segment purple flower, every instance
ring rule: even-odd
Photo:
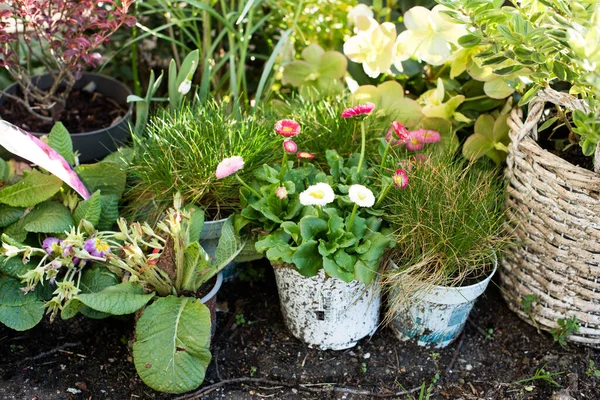
[[[84,249],[91,255],[95,257],[103,257],[110,252],[110,248],[109,244],[100,240],[96,238],[92,238],[85,241],[84,245]]]
[[[62,241],[57,238],[53,237],[48,237],[43,241],[42,246],[46,251],[49,254],[56,253],[60,252],[61,248],[61,242]]]

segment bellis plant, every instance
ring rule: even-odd
[[[394,186],[393,171],[384,181],[384,186],[378,184],[374,170],[367,165],[366,152],[366,124],[376,106],[370,102],[346,109],[337,118],[354,119],[361,135],[361,151],[344,159],[334,150],[327,150],[325,155],[328,172],[322,170],[309,162],[316,156],[299,150],[297,161],[287,161],[284,153],[284,163],[275,166],[265,165],[255,173],[254,180],[241,188],[240,193],[244,207],[240,214],[236,216],[236,230],[259,232],[255,247],[258,252],[265,254],[275,268],[284,267],[295,268],[301,275],[309,277],[316,275],[322,268],[328,276],[348,282],[354,279],[367,284],[373,281],[379,269],[380,259],[385,250],[392,245],[387,229],[381,216],[381,201],[392,186],[398,190],[407,186],[399,179],[400,185]],[[277,133],[282,124],[274,126]]]

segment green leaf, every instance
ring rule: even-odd
[[[529,89],[523,96],[519,101],[518,104],[519,106],[523,106],[529,103],[534,96],[535,98],[535,96],[540,89],[540,86],[536,85],[535,85]]]
[[[511,95],[515,90],[511,87],[501,78],[498,78],[484,83],[484,91],[486,95],[492,98],[497,99],[503,99]]]
[[[48,145],[58,152],[70,165],[75,165],[75,162],[73,152],[73,146],[70,134],[60,120],[59,122],[56,122],[52,128],[48,137]]]
[[[119,165],[111,162],[100,162],[93,164],[87,164],[76,167],[76,171],[83,182],[91,193],[100,190],[102,195],[107,195],[112,194],[120,198],[125,188],[126,182],[126,174]]]
[[[184,261],[182,285],[182,290],[196,291],[207,281],[215,275],[218,271],[210,261],[210,257],[198,242],[192,242],[184,251]]]
[[[110,286],[99,292],[95,293],[79,294],[78,298],[82,303],[95,310],[115,315],[123,315],[133,313],[144,306],[154,297],[154,293],[144,294],[143,289],[140,285],[135,285],[130,282],[126,282]]]
[[[323,257],[323,267],[327,275],[331,276],[331,277],[343,280],[345,282],[351,282],[354,278],[354,273],[345,269],[345,267],[349,267],[354,268],[354,265],[342,266],[338,265],[331,256]]]
[[[157,391],[171,393],[182,393],[195,389],[203,382],[206,370],[211,360],[210,347],[210,335],[211,321],[210,312],[207,307],[198,301],[185,297],[168,296],[164,298],[160,298],[145,309],[136,326],[136,340],[133,345],[133,352],[135,367],[140,377],[146,385]]]
[[[474,34],[468,34],[463,36],[458,39],[458,44],[463,47],[466,48],[470,48],[474,47],[481,42],[481,37],[473,35]]]
[[[418,124],[422,117],[422,109],[420,105],[414,100],[408,98],[404,98],[394,103],[393,108],[389,108],[389,117],[400,122],[406,126],[412,128]]]
[[[196,207],[191,207],[192,211],[191,217],[188,223],[188,228],[189,242],[198,242],[200,239],[201,233],[203,229],[204,225],[204,211]]]
[[[84,219],[91,223],[95,227],[97,226],[100,220],[101,213],[102,207],[100,191],[96,191],[87,199],[79,203],[73,214],[75,225],[79,225],[80,221]]]
[[[118,200],[117,196],[113,195],[100,195],[101,211],[100,218],[98,223],[96,227],[97,230],[111,230],[119,216]]]
[[[346,73],[347,67],[347,58],[342,54],[336,51],[327,51],[321,58],[319,70],[319,74],[324,77],[335,79],[342,79]]]
[[[113,273],[104,266],[100,264],[95,264],[91,267],[86,267],[81,275],[80,288],[82,294],[93,293],[99,292],[109,287],[119,284],[120,280],[118,276]],[[101,312],[84,305],[81,303],[80,307],[74,304],[73,307],[77,306],[77,310],[87,317],[95,319],[103,319],[111,315],[108,313]]]
[[[545,130],[554,124],[559,118],[557,117],[552,117],[548,119],[547,119],[542,125],[538,127],[538,132]]]
[[[24,208],[13,207],[5,204],[0,204],[0,228],[6,227],[14,223],[19,220],[24,213]]]
[[[10,170],[6,161],[1,158],[0,159],[0,181],[4,180],[5,182],[8,178],[8,177]]]
[[[303,49],[301,53],[301,58],[308,63],[317,67],[321,64],[322,57],[325,53],[321,46],[315,43],[308,46]]]
[[[70,298],[64,305],[60,313],[61,319],[66,320],[70,319],[77,315],[84,306],[77,298]]]
[[[31,269],[35,267],[34,263],[27,265],[23,263],[22,258],[17,256],[8,259],[4,257],[0,256],[0,272],[6,275],[18,278],[27,272]]]
[[[23,220],[24,222],[24,229],[29,232],[48,233],[61,233],[68,230],[74,225],[74,221],[68,208],[61,203],[53,201],[47,201],[36,206]]]
[[[379,232],[375,232],[367,237],[371,241],[371,245],[368,250],[368,251],[360,255],[355,267],[355,277],[357,280],[366,284],[370,284],[378,270],[381,258],[386,249],[391,246],[393,242],[388,235],[385,235]]]
[[[327,222],[315,216],[305,216],[300,220],[299,224],[302,238],[305,242],[316,238],[318,234],[322,232],[327,232],[328,228]]]
[[[21,284],[20,280],[12,277],[4,276],[0,276],[0,321],[7,326],[18,331],[23,331],[32,328],[40,322],[44,314],[44,304],[33,291],[25,295],[21,289]]]
[[[463,146],[462,152],[464,157],[470,160],[475,160],[481,157],[494,148],[493,143],[489,138],[480,133],[474,133],[466,140]]]
[[[35,169],[25,173],[24,178],[16,184],[6,187],[0,191],[0,203],[4,203],[16,207],[29,207],[40,203],[50,198],[59,191],[63,183],[59,178],[53,175],[46,175]]]
[[[27,237],[28,232],[24,229],[25,223],[24,219],[19,219],[18,221],[10,225],[4,229],[4,235],[5,235],[11,238],[15,241],[21,243],[25,241]]]
[[[231,217],[224,222],[221,233],[215,253],[215,259],[214,263],[218,272],[234,259],[243,247],[240,238],[236,233],[233,226],[233,221]]]
[[[308,277],[314,276],[322,268],[323,262],[322,256],[319,253],[317,246],[318,246],[318,242],[314,240],[309,240],[301,244],[296,250],[292,258],[293,263],[296,267],[301,275]]]
[[[291,85],[295,87],[298,87],[304,84],[307,79],[315,72],[310,64],[304,61],[300,60],[296,60],[289,64],[285,66],[283,71],[282,78],[282,83],[285,85]]]

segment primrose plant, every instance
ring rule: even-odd
[[[203,211],[193,208],[182,208],[181,196],[175,196],[174,205],[154,229],[146,223],[128,223],[123,219],[118,220],[119,231],[97,231],[86,221],[59,236],[45,239],[41,248],[3,242],[3,253],[9,263],[15,260],[26,270],[20,277],[25,284],[24,298],[28,299],[29,293],[45,286],[55,288],[52,298],[42,305],[54,316],[60,314],[61,318],[68,319],[80,312],[93,318],[138,313],[133,348],[134,362],[139,375],[147,385],[158,391],[177,393],[188,391],[200,385],[210,362],[211,312],[198,298],[197,292],[241,251],[244,244],[235,233],[231,217],[224,225],[213,261],[200,245],[199,239],[204,223]],[[37,265],[30,269],[28,262],[34,259]],[[174,346],[163,346],[171,342]]]
[[[317,155],[300,151],[292,138],[300,134],[301,130],[300,124],[293,120],[283,120],[275,123],[275,131],[284,138],[282,145],[284,154],[281,165],[265,165],[255,173],[254,181],[243,183],[240,193],[244,207],[240,214],[236,216],[236,228],[240,230],[246,227],[258,232],[257,251],[265,254],[275,267],[284,266],[295,268],[302,276],[311,277],[323,270],[326,275],[348,282],[355,280],[368,284],[372,282],[378,270],[380,259],[385,250],[393,245],[382,219],[380,205],[382,199],[394,184],[403,189],[408,182],[405,170],[399,170],[391,177],[387,176],[378,184],[374,168],[368,167],[366,157],[366,120],[374,109],[374,104],[366,103],[345,110],[340,117],[356,119],[361,132],[361,151],[352,155],[345,161],[335,150],[327,150],[326,155],[329,175],[309,162]],[[241,180],[236,172],[244,166],[240,163],[223,174],[222,178],[235,174],[237,180]],[[295,152],[298,163],[287,158]]]

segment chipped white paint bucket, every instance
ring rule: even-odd
[[[469,314],[476,300],[486,289],[497,268],[497,259],[495,259],[493,271],[484,280],[472,285],[460,287],[434,286],[425,293],[414,296],[412,300],[413,304],[405,309],[398,312],[391,322],[390,326],[397,338],[404,341],[409,340],[415,340],[419,346],[442,348],[447,346],[459,336],[463,329]],[[398,288],[396,294],[402,296],[401,288]]]
[[[315,345],[321,349],[343,350],[355,346],[360,339],[373,334],[377,328],[379,321],[380,295],[380,287],[379,282],[374,282],[368,286],[358,281],[345,282],[336,278],[326,277],[322,268],[316,276],[308,278],[303,276],[292,266],[274,266],[275,275],[280,299],[281,308],[286,326],[295,337],[311,345]]]

